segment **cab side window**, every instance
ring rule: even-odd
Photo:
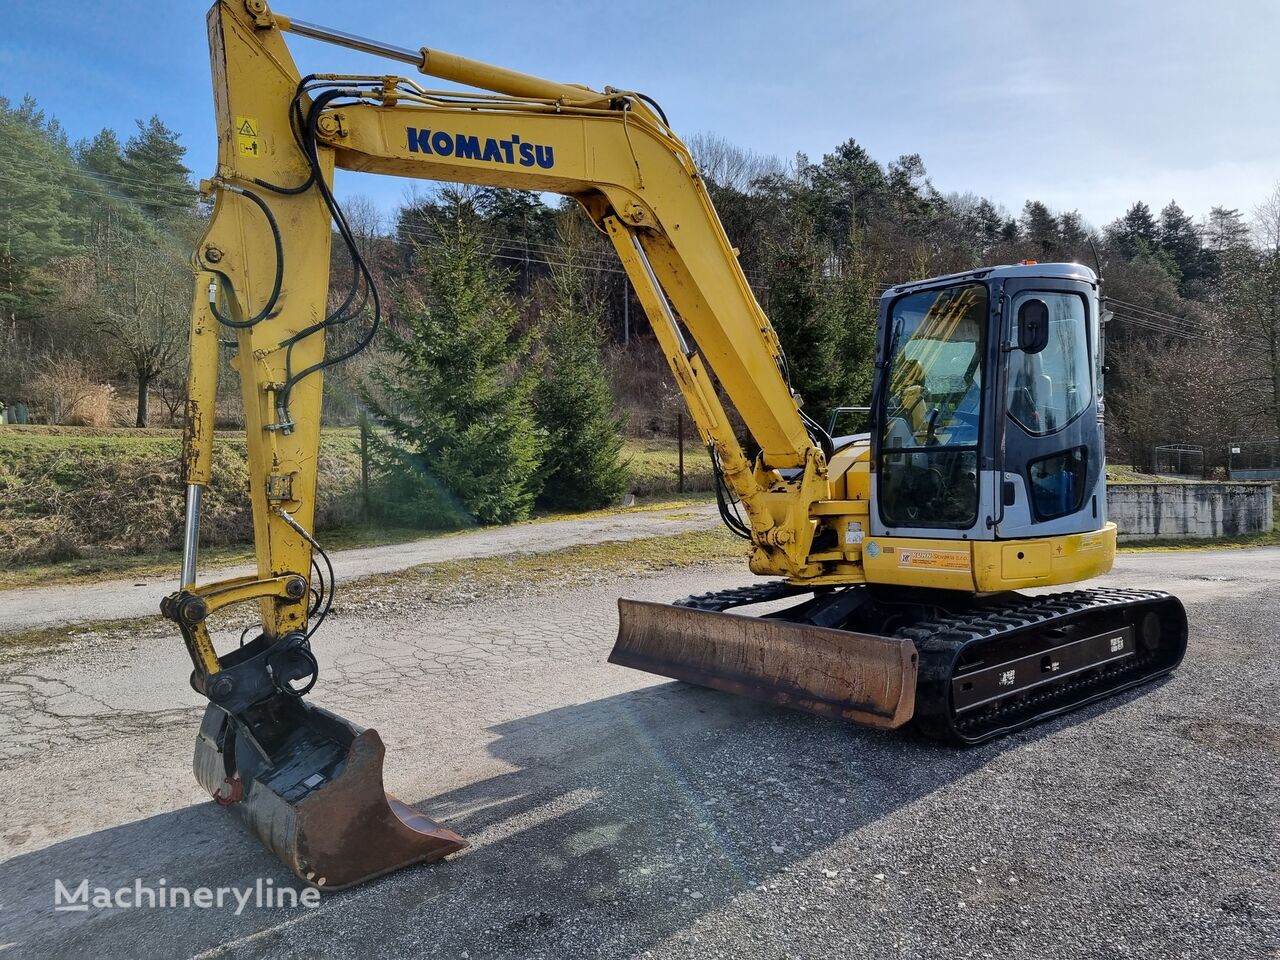
[[[1056,432],[1086,409],[1092,397],[1086,305],[1083,298],[1076,294],[1036,292],[1018,295],[1013,304],[1014,325],[1012,343],[1018,343],[1017,319],[1020,303],[1031,297],[1043,300],[1049,308],[1049,333],[1047,345],[1038,353],[1028,354],[1015,347],[1009,354],[1008,409],[1010,416],[1028,433],[1039,436]]]

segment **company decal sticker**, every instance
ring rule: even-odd
[[[1082,535],[1080,540],[1078,550],[1080,552],[1090,551],[1102,549],[1105,544],[1105,539],[1102,534],[1096,533]]]
[[[971,567],[969,551],[956,550],[923,550],[903,547],[898,550],[898,568],[970,571]]]

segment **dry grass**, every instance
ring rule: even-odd
[[[63,427],[6,427],[0,430],[0,571],[30,565],[137,555],[180,546],[182,502],[179,456],[182,438],[177,430],[111,430]],[[245,442],[241,434],[229,434],[215,438],[213,482],[207,490],[201,528],[202,542],[213,547],[247,543],[251,537],[251,515],[246,493],[248,480]],[[348,433],[339,431],[322,438],[320,462],[321,509],[317,525],[329,529],[359,519],[359,446]]]

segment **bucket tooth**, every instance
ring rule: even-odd
[[[291,698],[238,721],[217,705],[208,706],[196,745],[194,764],[197,779],[218,802],[231,806],[255,834],[303,881],[326,890],[343,889],[411,865],[436,861],[468,846],[462,837],[385,792],[383,781],[385,747],[376,730],[364,730],[331,713]]]
[[[619,601],[619,632],[609,662],[815,714],[844,719],[879,728],[899,728],[913,717],[917,674],[917,653],[913,641],[771,619],[623,599]]]

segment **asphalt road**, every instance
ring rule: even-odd
[[[607,665],[618,594],[658,600],[745,582],[739,567],[703,567],[571,590],[532,590],[503,600],[442,605],[411,595],[348,608],[326,626],[316,701],[381,731],[388,743],[387,788],[468,836],[472,848],[440,864],[408,870],[354,890],[326,896],[317,909],[100,909],[54,912],[53,884],[188,886],[291,885],[291,876],[191,781],[190,746],[199,712],[175,641],[101,634],[79,638],[39,656],[20,651],[0,657],[0,773],[6,786],[0,853],[0,957],[656,957],[1264,958],[1280,956],[1279,854],[1280,720],[1280,549],[1123,555],[1110,582],[1172,589],[1186,601],[1193,626],[1188,658],[1173,679],[996,743],[965,752],[763,706]]]

